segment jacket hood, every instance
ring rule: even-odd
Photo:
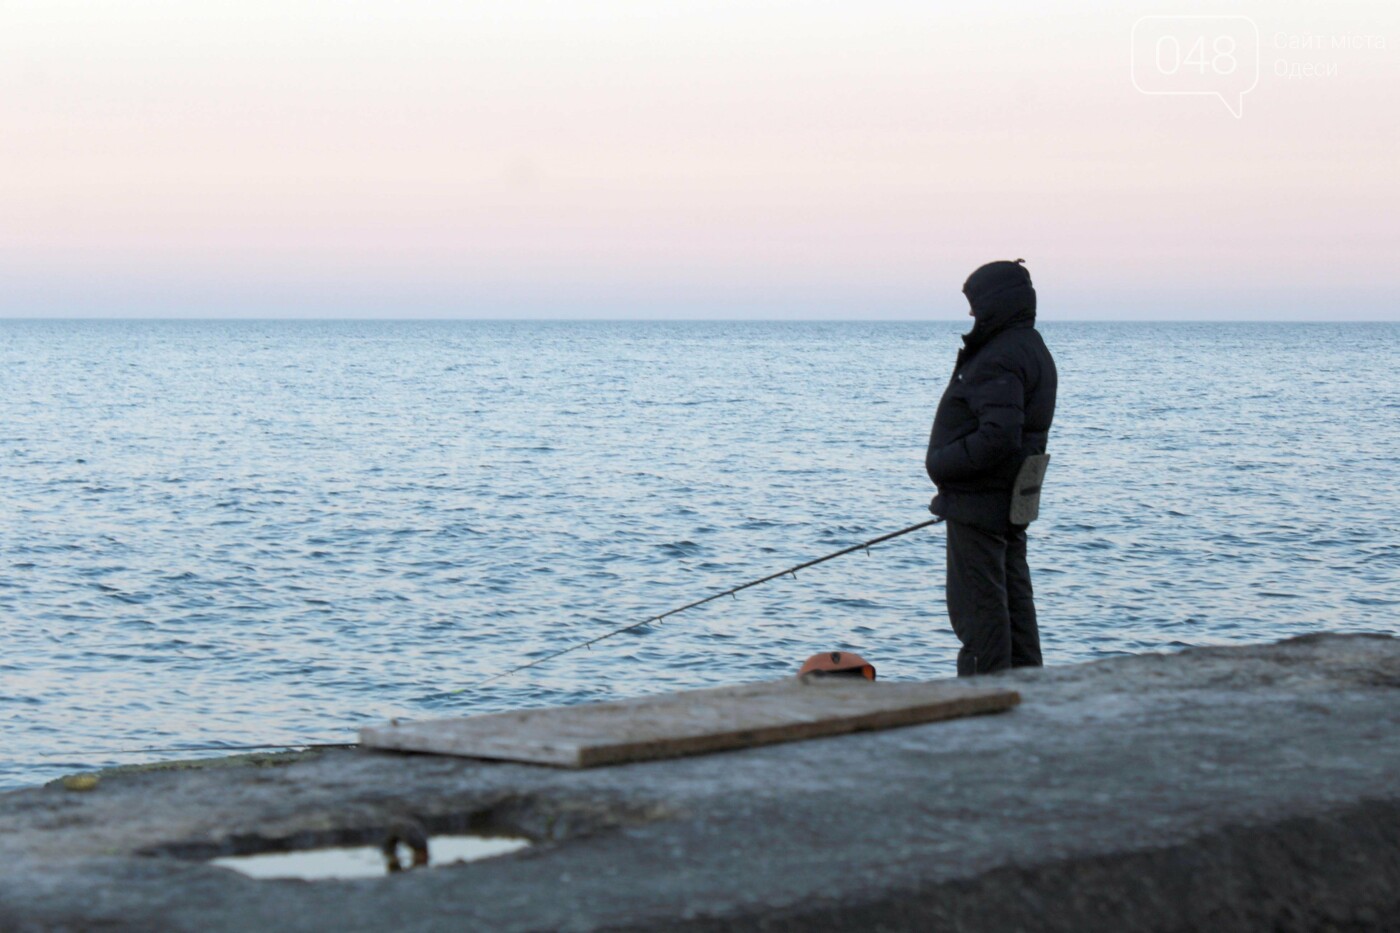
[[[973,329],[964,339],[969,346],[981,343],[1011,324],[1023,322],[1034,325],[1036,306],[1036,293],[1023,259],[1013,261],[995,261],[981,266],[970,275],[963,286],[963,292],[969,301],[975,321]]]

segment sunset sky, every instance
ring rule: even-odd
[[[1400,8],[1392,2],[1235,4],[1011,3],[860,2],[443,2],[439,0],[122,0],[0,0],[0,316],[955,318],[966,312],[959,288],[970,269],[989,259],[1026,257],[1047,319],[1400,319]],[[1143,14],[1240,13],[1257,26],[1258,49],[1237,45],[1236,69],[1219,81],[1242,115],[1211,94],[1144,94],[1134,84],[1134,37],[1161,60],[1163,31],[1243,38],[1246,20],[1156,22],[1146,34],[1133,29]],[[1157,70],[1146,89],[1203,89],[1187,75]]]

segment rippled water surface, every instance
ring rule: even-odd
[[[928,426],[958,343],[959,324],[196,322],[0,322],[0,788],[32,783],[80,768],[137,760],[107,750],[157,745],[352,740],[355,727],[389,716],[425,717],[589,700],[782,676],[817,649],[856,649],[892,679],[951,675],[956,647],[942,610],[942,532],[933,528],[694,611],[462,695],[440,696],[554,648],[925,517],[930,487],[921,467]],[[1047,324],[1043,328],[1062,372],[1051,472],[1031,554],[1049,664],[1114,654],[1279,638],[1316,630],[1400,631],[1400,325]]]

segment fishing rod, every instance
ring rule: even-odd
[[[587,648],[614,636],[658,622],[668,617],[776,579],[786,576],[796,577],[797,572],[853,552],[867,550],[875,545],[942,522],[943,517],[936,517],[796,565],[711,595],[652,617],[617,628],[594,637],[568,646],[526,663],[490,676],[474,685],[435,695],[440,697],[456,695],[472,690],[476,690],[496,681],[581,649]]]
[[[579,650],[585,649],[613,637],[660,621],[671,616],[779,578],[791,575],[795,580],[797,572],[857,551],[867,550],[876,545],[943,522],[943,517],[936,517],[868,540],[721,591],[684,605],[570,645],[528,662],[490,676],[474,685],[433,695],[437,697],[452,696],[479,689],[491,683]],[[265,749],[322,749],[359,747],[353,743],[330,744],[303,742],[256,745],[217,745],[157,747],[104,751],[104,755],[144,754],[192,751],[249,751]],[[56,753],[45,757],[59,757],[67,753]]]

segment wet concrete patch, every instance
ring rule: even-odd
[[[455,812],[436,810],[411,811],[393,807],[398,813],[368,820],[363,807],[327,812],[308,811],[304,816],[202,839],[176,839],[142,847],[135,855],[222,864],[229,859],[326,851],[369,849],[380,853],[380,862],[390,853],[398,852],[398,863],[405,869],[427,860],[432,854],[431,839],[447,840],[449,850],[463,847],[461,840],[512,840],[514,850],[527,845],[557,846],[566,842],[586,839],[621,827],[641,825],[664,817],[668,812],[661,807],[572,798],[566,795],[506,795],[486,805]]]
[[[425,838],[420,844],[395,838],[377,846],[348,846],[223,857],[211,860],[210,865],[233,870],[253,878],[268,880],[291,879],[309,881],[374,878],[411,871],[462,864],[518,852],[532,844],[530,840],[521,838],[462,835],[445,835]]]

